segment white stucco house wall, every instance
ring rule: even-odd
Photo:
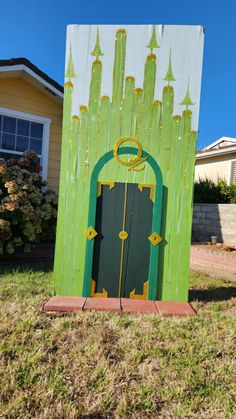
[[[208,177],[215,181],[219,178],[224,178],[228,184],[231,182],[236,182],[236,138],[226,137],[222,137],[208,146],[201,150],[197,150],[196,156],[195,175],[195,181],[199,181],[199,178],[203,178]]]

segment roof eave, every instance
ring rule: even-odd
[[[12,65],[0,66],[0,73],[7,73],[12,74],[15,72],[16,74],[20,72],[24,72],[28,76],[32,78],[44,88],[45,90],[58,98],[61,103],[63,100],[63,96],[62,87],[59,89],[55,87],[56,86],[46,80],[38,74],[35,71],[24,64],[14,64],[16,65]]]
[[[236,153],[236,146],[232,146],[224,150],[223,148],[221,149],[209,151],[204,152],[196,154],[196,159],[198,160],[203,159],[209,157],[217,156],[222,155]]]
[[[214,142],[210,144],[202,150],[208,151],[215,147],[216,146],[224,142],[229,142],[236,143],[236,139],[231,137],[226,137],[224,136],[220,138]]]

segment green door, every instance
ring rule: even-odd
[[[152,221],[154,194],[154,185],[102,182],[98,184],[98,191],[95,228],[97,234],[94,239],[91,296],[108,297],[121,297],[146,299],[148,288],[148,278],[150,254],[150,248],[152,245]]]

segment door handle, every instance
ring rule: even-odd
[[[163,239],[162,238],[157,232],[153,232],[148,238],[152,245],[155,246],[159,244]]]
[[[122,240],[126,240],[128,238],[128,234],[127,231],[123,230],[121,230],[119,234],[119,238]]]

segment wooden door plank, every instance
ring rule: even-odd
[[[150,197],[150,188],[143,188],[142,191],[138,188],[138,184],[128,184],[127,204],[126,225],[125,229],[128,233],[128,238],[125,242],[125,246],[122,279],[122,296],[128,298],[130,297],[130,293],[135,289],[136,294],[143,295],[143,284],[148,281],[148,277],[150,254],[150,243],[147,237],[151,234],[152,222],[153,203]]]
[[[102,293],[104,288],[108,293],[108,297],[118,297],[120,267],[121,245],[121,241],[119,237],[119,233],[122,229],[123,215],[124,187],[125,184],[121,183],[116,183],[114,188],[110,189],[108,185],[102,185],[102,194],[97,200],[97,206],[95,230],[96,230],[98,234],[94,240],[94,250],[92,274],[92,278],[96,283],[96,293]]]

